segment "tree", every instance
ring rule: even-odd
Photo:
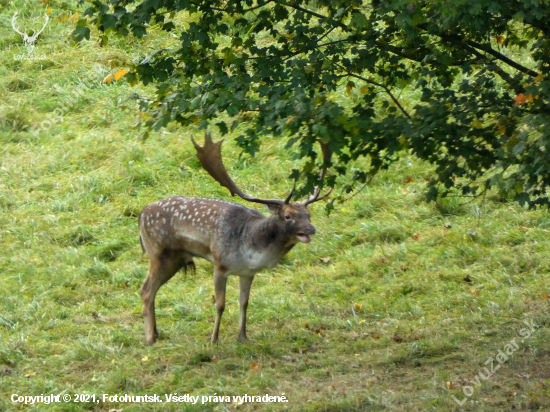
[[[131,83],[156,84],[156,96],[149,106],[148,128],[159,129],[174,120],[185,126],[194,123],[204,128],[214,123],[223,134],[236,127],[242,114],[252,113],[245,132],[236,139],[241,148],[252,155],[258,150],[261,136],[267,134],[288,138],[288,147],[297,146],[301,157],[308,159],[301,173],[307,179],[302,191],[311,191],[319,181],[319,168],[330,167],[325,184],[334,185],[336,175],[347,173],[353,160],[368,157],[369,169],[354,171],[354,182],[365,182],[380,169],[387,168],[405,149],[435,165],[435,174],[428,184],[428,199],[458,191],[463,195],[477,196],[496,186],[501,196],[511,197],[532,207],[549,203],[546,190],[550,182],[550,5],[548,1],[506,0],[357,1],[343,0],[146,0],[136,4],[129,0],[93,1],[72,36],[77,40],[89,37],[89,23],[102,32],[142,38],[153,25],[178,36],[178,46],[162,49],[135,65],[126,77]],[[336,91],[345,87],[347,94],[359,93],[360,100],[352,104],[333,98]],[[401,91],[417,90],[418,100],[400,100]],[[178,13],[188,13],[186,27],[176,24]],[[323,158],[318,155],[316,141],[321,143]]]

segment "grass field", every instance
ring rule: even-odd
[[[0,411],[27,410],[23,403],[12,403],[11,395],[73,394],[186,395],[201,396],[285,395],[289,403],[208,402],[204,404],[95,402],[38,404],[33,409],[52,411],[166,410],[419,411],[550,411],[550,255],[550,216],[547,210],[531,211],[489,195],[482,203],[453,198],[426,205],[422,193],[431,168],[407,156],[327,217],[322,203],[310,207],[317,234],[310,245],[298,245],[275,269],[259,273],[253,285],[248,319],[249,339],[244,345],[237,342],[238,304],[237,278],[230,279],[219,345],[211,346],[209,340],[215,314],[211,264],[199,260],[196,275],[180,273],[158,292],[157,313],[161,340],[152,348],[144,344],[139,288],[147,272],[147,258],[141,256],[136,217],[146,204],[175,194],[229,199],[228,193],[201,170],[188,137],[203,132],[171,126],[142,142],[139,136],[136,96],[147,96],[147,88],[132,88],[123,80],[109,84],[94,83],[60,121],[36,137],[29,132],[72,94],[80,79],[100,67],[103,77],[164,42],[153,33],[143,41],[114,39],[103,49],[94,41],[71,47],[66,40],[75,23],[48,24],[34,52],[48,56],[43,61],[17,61],[12,55],[25,53],[21,37],[11,29],[11,16],[18,9],[22,26],[27,18],[39,25],[43,9],[25,2],[0,0],[0,91],[0,391]],[[232,175],[244,191],[260,197],[284,197],[290,188],[289,172],[297,163],[282,141],[266,140],[256,158],[241,157],[230,136],[223,151]],[[500,349],[510,355],[486,381],[489,358],[498,356]],[[62,13],[53,6],[52,17]]]

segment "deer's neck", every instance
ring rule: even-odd
[[[293,248],[296,242],[287,235],[284,224],[275,216],[268,217],[264,217],[253,222],[251,222],[250,233],[253,246],[257,249],[269,249],[275,252],[281,253],[281,257]]]
[[[241,209],[232,213],[225,215],[224,224],[219,226],[226,229],[221,232],[217,242],[218,257],[222,265],[226,267],[233,273],[256,272],[261,269],[274,267],[283,256],[291,250],[295,243],[285,232],[284,225],[275,216],[267,217],[252,209]]]

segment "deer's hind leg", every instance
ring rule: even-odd
[[[155,299],[157,292],[161,286],[169,280],[183,267],[188,266],[187,254],[180,251],[167,251],[157,254],[149,253],[150,263],[149,273],[142,286],[140,291],[142,300],[142,313],[144,320],[146,342],[150,345],[154,344],[159,335],[156,327],[155,304]]]

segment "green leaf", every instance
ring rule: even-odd
[[[405,13],[400,13],[400,14],[396,16],[395,21],[398,27],[402,28],[403,29],[409,28],[412,24],[411,16]]]
[[[237,105],[233,103],[229,105],[226,110],[228,114],[228,115],[233,116],[237,115],[239,113],[239,109]]]
[[[162,26],[162,30],[169,32],[175,29],[176,28],[173,22],[170,22],[172,21],[166,23]]]
[[[374,1],[365,3],[334,0],[327,2],[307,2],[225,1],[212,8],[210,2],[180,0],[170,3],[148,0],[127,8],[127,3],[93,0],[71,36],[78,41],[89,37],[88,20],[106,34],[115,30],[117,35],[143,37],[151,24],[163,25],[148,55],[125,76],[130,84],[156,85],[158,93],[151,92],[146,102],[147,127],[162,127],[171,121],[203,128],[217,126],[222,134],[243,128],[236,144],[246,153],[256,154],[264,136],[288,139],[301,163],[308,190],[318,183],[318,142],[327,143],[333,151],[332,165],[325,178],[334,184],[337,175],[349,175],[354,164],[364,165],[361,177],[386,169],[406,152],[434,166],[427,190],[428,201],[450,194],[471,195],[476,191],[469,181],[476,181],[478,188],[492,185],[503,195],[534,204],[547,204],[550,191],[550,168],[548,159],[550,112],[548,108],[550,53],[547,22],[550,11],[549,1],[469,2]],[[166,15],[176,16],[184,11],[186,28],[177,35],[165,33],[176,28]],[[255,10],[241,14],[241,10],[257,6]],[[168,12],[158,11],[166,5]],[[501,60],[495,52],[507,57]]]
[[[83,40],[85,37],[88,41],[90,38],[90,29],[87,27],[81,26],[77,26],[73,32],[71,34],[71,38],[76,41],[79,42]]]
[[[110,28],[114,28],[116,25],[117,20],[116,20],[115,16],[111,15],[103,15],[98,21],[98,23],[102,25],[102,30],[105,31],[109,29]]]
[[[145,27],[140,25],[141,26],[136,26],[132,27],[132,31],[135,37],[136,36],[137,38],[141,38],[146,34],[146,30]]]
[[[520,11],[513,15],[512,19],[518,22],[523,22],[523,21],[525,18],[525,13],[522,11]]]
[[[524,150],[526,146],[525,142],[521,141],[515,145],[512,150],[512,153],[516,155],[520,155]]]
[[[222,121],[217,123],[216,122],[216,127],[217,125],[220,130],[220,132],[222,135],[226,135],[228,133],[228,129],[226,123]]]
[[[367,29],[368,25],[368,21],[366,17],[359,11],[357,10],[353,10],[351,19],[350,24],[353,27],[359,30]]]
[[[135,73],[133,72],[127,72],[124,77],[132,87],[136,85],[137,83],[137,77]]]

